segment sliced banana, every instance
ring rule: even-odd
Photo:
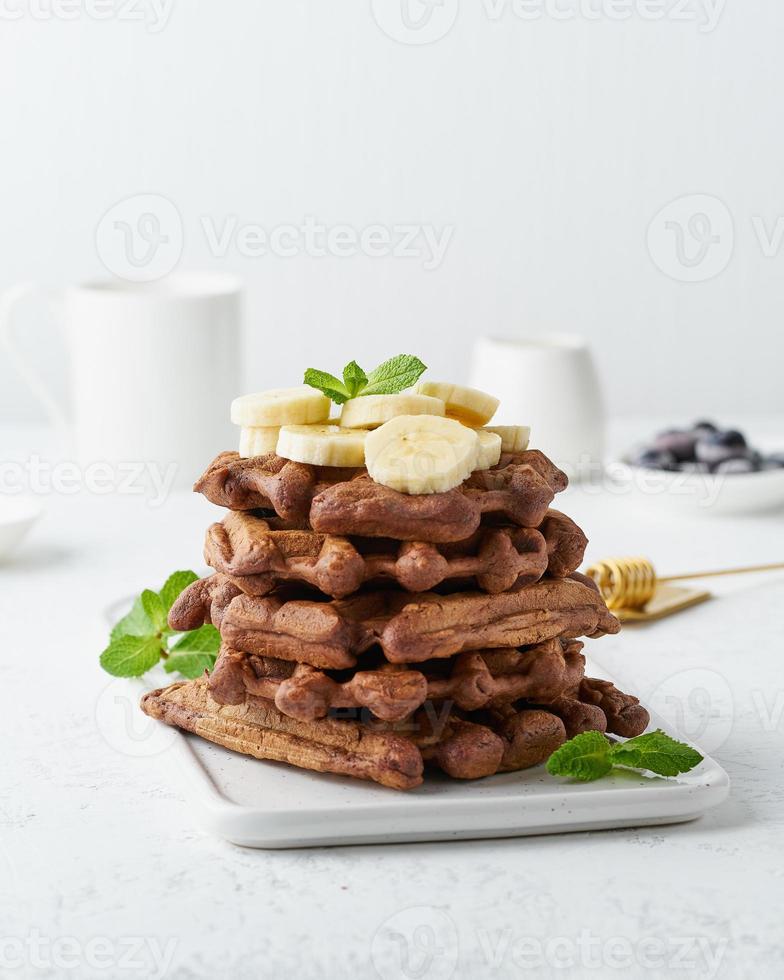
[[[376,482],[408,494],[428,494],[448,491],[460,485],[476,467],[479,451],[479,438],[476,432],[456,421],[431,415],[398,416],[368,434],[365,443],[365,463],[370,475]]]
[[[365,440],[368,434],[367,430],[347,428],[336,425],[294,425],[281,427],[276,449],[277,455],[287,459],[319,466],[336,467],[363,467]]]
[[[423,381],[418,384],[416,392],[444,400],[447,415],[471,426],[477,427],[482,426],[491,420],[500,403],[498,399],[480,390],[443,382]]]
[[[476,470],[487,470],[494,466],[499,462],[502,450],[502,440],[500,435],[481,429],[476,430],[479,441],[479,450]]]
[[[267,427],[242,427],[240,434],[239,455],[244,458],[248,458],[276,452],[277,443],[280,430],[280,426],[271,426]]]
[[[485,426],[483,431],[494,433],[500,436],[502,441],[501,444],[502,452],[507,453],[513,452],[515,453],[524,451],[528,448],[530,436],[530,427],[526,426]]]
[[[324,394],[306,385],[298,387],[275,389],[236,398],[231,404],[231,421],[235,424],[248,427],[264,427],[320,423],[328,419],[331,402]]]
[[[444,416],[446,410],[443,400],[422,394],[410,393],[360,396],[348,401],[343,405],[340,422],[345,427],[373,429],[398,416],[414,416],[419,415]]]

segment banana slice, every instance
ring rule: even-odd
[[[479,390],[443,382],[423,381],[415,388],[418,393],[438,398],[445,402],[447,416],[457,419],[467,425],[477,427],[482,426],[491,420],[500,403],[498,399]]]
[[[528,448],[530,436],[530,427],[526,426],[485,426],[483,431],[494,433],[500,436],[502,441],[501,446],[502,452],[506,453],[513,452],[523,452]]]
[[[367,430],[342,427],[338,425],[293,425],[281,427],[276,450],[278,456],[299,462],[328,467],[361,467],[365,465],[364,455],[365,439],[368,434]]]
[[[481,429],[476,430],[479,441],[479,450],[476,470],[487,470],[494,466],[499,462],[502,450],[502,440],[500,435]]]
[[[369,474],[376,482],[408,494],[428,494],[448,491],[460,485],[476,467],[479,450],[479,438],[475,430],[466,427],[457,421],[431,415],[398,416],[368,434],[365,443],[365,461]]]
[[[267,427],[242,427],[240,434],[239,454],[243,459],[276,452],[277,443],[280,430],[280,426],[271,426]]]
[[[324,394],[306,385],[298,387],[275,389],[239,397],[231,403],[231,421],[235,424],[247,427],[265,427],[319,423],[328,419],[331,401]]]
[[[398,416],[412,416],[421,415],[444,416],[446,410],[443,400],[422,394],[410,393],[361,396],[350,400],[343,405],[340,422],[345,427],[373,429]]]

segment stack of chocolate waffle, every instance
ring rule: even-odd
[[[425,763],[461,780],[525,768],[543,762],[566,738],[591,729],[630,737],[644,731],[649,717],[638,701],[607,682],[585,677],[581,637],[598,637],[620,629],[591,580],[577,573],[587,541],[573,521],[550,506],[567,479],[540,451],[503,454],[495,467],[474,472],[463,484],[446,492],[418,495],[403,493],[373,481],[364,469],[327,468],[291,461],[272,454],[247,458],[228,452],[217,457],[194,487],[230,513],[207,530],[204,557],[215,573],[189,586],[170,611],[170,626],[179,632],[212,622],[221,632],[222,650],[211,675],[146,694],[141,706],[149,715],[251,756],[370,780],[404,790],[422,783]]]

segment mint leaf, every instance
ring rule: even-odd
[[[154,636],[135,636],[125,635],[114,639],[101,655],[100,662],[104,670],[116,677],[133,677],[140,676],[157,664],[162,654],[161,640]]]
[[[674,776],[689,771],[700,763],[703,757],[693,748],[672,738],[659,729],[651,733],[644,734],[615,745],[610,749],[609,758],[613,764],[638,769],[644,769],[663,776]]]
[[[585,782],[595,780],[609,773],[613,767],[609,757],[610,746],[604,735],[595,731],[579,734],[558,748],[549,758],[546,765],[547,770],[551,775],[568,777]]]
[[[321,391],[337,404],[341,404],[350,399],[351,395],[349,390],[340,379],[331,374],[314,369],[308,368],[305,372],[303,380],[305,384]]]
[[[208,623],[197,629],[184,634],[180,638],[171,648],[172,655],[182,653],[205,653],[214,654],[220,649],[221,639],[218,629]]]
[[[169,576],[159,593],[161,599],[165,610],[167,614],[182,591],[188,586],[200,578],[194,571],[182,570],[175,572]]]
[[[405,354],[401,354],[386,361],[369,374],[367,384],[361,392],[361,396],[373,394],[392,394],[400,392],[412,386],[426,369],[426,365],[417,357]]]
[[[114,641],[124,636],[149,636],[154,635],[156,631],[152,622],[143,607],[141,597],[136,597],[130,612],[118,621],[113,628],[110,635],[110,640]]]
[[[427,368],[416,356],[402,354],[385,361],[368,376],[353,359],[343,370],[343,381],[331,374],[310,368],[305,371],[304,383],[321,391],[339,406],[352,398],[370,394],[394,394],[412,386]]]
[[[368,379],[365,373],[355,360],[346,365],[343,371],[343,379],[352,399],[356,397],[367,384]]]
[[[205,670],[211,670],[215,663],[221,640],[219,632],[214,626],[207,624],[195,630],[185,634],[175,643],[168,658],[165,663],[164,668],[168,673],[177,672],[191,679],[201,676]]]
[[[146,588],[134,602],[130,612],[112,628],[109,645],[101,654],[100,663],[108,673],[121,677],[140,676],[157,664],[161,657],[165,657],[165,669],[170,672],[178,671],[186,677],[197,677],[214,665],[220,645],[220,635],[215,627],[207,625],[180,635],[172,645],[173,631],[169,629],[167,619],[170,608],[184,589],[200,578],[195,572],[187,570],[172,572],[158,593]]]
[[[153,626],[154,632],[159,633],[163,631],[167,628],[167,610],[159,594],[146,588],[141,594],[140,598],[143,609]]]
[[[183,653],[185,654],[172,655],[165,661],[164,666],[165,671],[171,673],[176,672],[189,679],[195,679],[202,676],[205,670],[212,670],[216,661],[216,655],[203,653]]]

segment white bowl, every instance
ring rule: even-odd
[[[607,465],[607,474],[616,485],[614,492],[625,493],[649,507],[662,507],[687,512],[715,515],[755,513],[784,507],[784,468],[743,474],[708,474],[673,472],[638,467],[622,460]]]
[[[14,550],[41,515],[42,509],[38,503],[33,498],[20,496],[0,495],[0,560],[4,559]]]

